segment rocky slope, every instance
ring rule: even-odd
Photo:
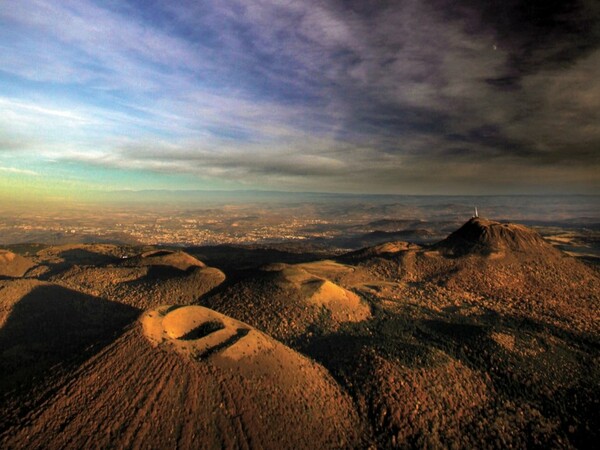
[[[295,256],[294,264],[276,252],[260,253],[260,262],[248,260],[246,271],[231,263],[221,271],[182,251],[103,245],[47,247],[26,258],[34,265],[21,274],[0,281],[0,448],[130,447],[231,448],[594,448],[600,427],[600,277],[598,269],[557,250],[526,226],[472,219],[436,245],[419,247],[401,242],[386,243],[347,254],[334,261]],[[211,247],[212,261],[226,261],[230,254],[216,255],[219,247]]]
[[[265,266],[259,271],[253,272],[214,295],[203,298],[201,302],[204,305],[247,322],[278,339],[289,340],[305,334],[315,327],[335,330],[341,323],[363,321],[371,316],[369,305],[357,294],[332,281],[347,279],[355,271],[351,267],[329,261],[293,265],[278,263]]]
[[[460,228],[451,234],[445,239],[433,247],[448,256],[462,256],[472,254],[491,255],[500,253],[504,251],[511,252],[519,252],[527,254],[554,254],[558,252],[538,234],[534,231],[522,225],[497,222],[481,218],[472,218]]]

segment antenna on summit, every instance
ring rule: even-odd
[[[479,217],[478,214],[478,210],[476,206],[474,208],[474,213],[473,218],[477,218]]]

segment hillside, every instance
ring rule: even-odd
[[[117,260],[111,260],[108,264],[90,265],[74,265],[48,277],[54,282],[73,288],[77,288],[87,293],[115,300],[137,308],[144,309],[170,302],[184,304],[193,302],[225,281],[225,275],[219,270],[208,266],[185,252],[174,252],[162,250],[148,252]]]
[[[30,259],[6,250],[0,250],[0,277],[22,277],[31,268],[36,264]]]
[[[490,255],[504,251],[525,253],[541,255],[555,254],[553,247],[534,231],[522,225],[496,222],[478,217],[470,220],[434,247],[446,255],[455,256],[462,256],[472,254]]]
[[[275,449],[317,445],[321,448],[355,448],[364,436],[351,402],[322,367],[246,325],[200,307],[178,308],[165,307],[148,312],[110,345],[86,361],[72,373],[54,381],[41,408],[28,414],[27,421],[30,425],[21,429],[8,427],[0,437],[6,447],[44,448],[87,447],[220,448],[255,447]],[[218,331],[204,330],[197,340],[188,335],[204,325],[217,323],[224,327]],[[197,351],[206,339],[213,342],[203,352]]]
[[[278,339],[285,341],[300,337],[314,328],[325,328],[334,331],[341,323],[363,321],[371,316],[369,305],[357,294],[331,280],[343,280],[355,275],[352,267],[330,262],[318,262],[292,265],[279,263],[265,266],[260,271],[254,271],[212,295],[202,299],[201,304],[247,322]]]
[[[190,253],[159,248],[101,244],[31,247],[22,273],[0,279],[0,447],[5,448],[126,447],[233,448],[594,448],[600,426],[600,364],[600,274],[597,268],[560,251],[526,226],[477,218],[470,220],[436,244],[419,246],[395,240],[320,261],[315,255],[223,247],[212,247],[205,253],[216,268],[203,263],[202,248]],[[18,259],[7,255],[6,265]]]

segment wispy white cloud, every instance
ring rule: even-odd
[[[34,176],[38,176],[41,175],[37,172],[31,170],[25,169],[21,169],[12,167],[8,167],[0,166],[0,172],[15,174],[24,175]]]
[[[155,64],[169,69],[183,67],[205,68],[211,63],[197,58],[193,48],[185,41],[99,6],[88,0],[69,1],[23,0],[0,10],[0,19],[18,26],[24,37],[33,34],[28,56],[42,56],[35,64],[50,62],[54,65],[58,63],[56,56],[65,57],[60,63],[63,68],[56,80],[65,82],[74,81],[69,75],[80,73],[87,75],[79,80],[99,83],[106,88],[118,88],[124,85],[134,89],[159,88],[154,80],[160,71],[150,65]],[[53,72],[38,64],[39,76],[52,77]]]
[[[20,122],[24,122],[38,118],[49,121],[60,121],[61,123],[75,126],[80,125],[87,125],[93,123],[92,119],[72,110],[47,107],[33,103],[11,98],[0,97],[0,107],[4,114],[8,115],[10,119],[17,120]]]

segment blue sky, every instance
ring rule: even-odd
[[[594,1],[481,2],[444,0],[383,2],[343,1],[161,1],[21,0],[0,3],[0,181],[0,189],[66,189],[258,189],[410,194],[477,193],[598,193],[600,132],[600,9]]]

